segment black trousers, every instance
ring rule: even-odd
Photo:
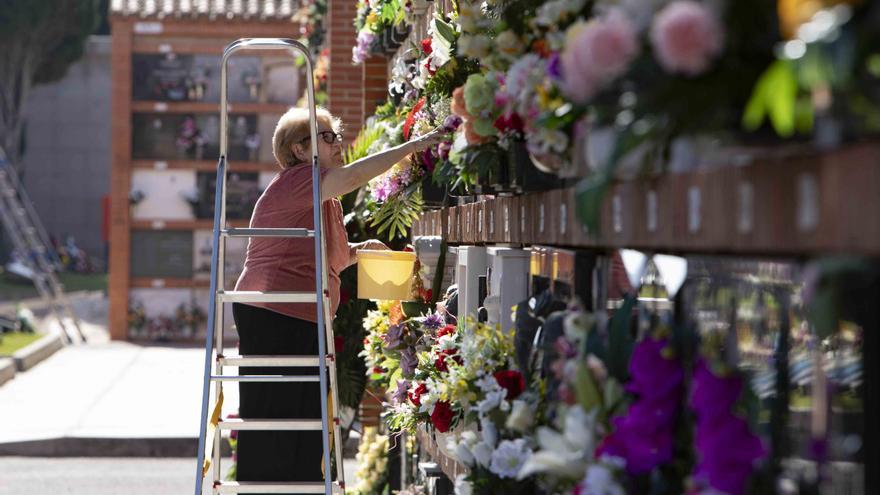
[[[323,481],[322,465],[322,433],[318,431],[238,431],[236,480],[241,481],[285,482],[290,481]],[[318,355],[317,324],[257,307],[235,303],[232,309],[239,336],[241,355]],[[259,419],[321,419],[320,383],[239,383],[240,403],[239,413],[242,418]],[[291,375],[318,375],[318,368],[241,367],[240,374]]]

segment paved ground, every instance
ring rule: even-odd
[[[191,494],[194,486],[194,460],[186,458],[157,459],[153,458],[71,458],[49,459],[12,457],[0,457],[0,495],[152,495],[182,495]],[[349,482],[349,486],[353,486],[354,460],[346,463],[346,478]],[[202,492],[208,494],[210,490]]]
[[[61,494],[107,495],[127,494],[175,495],[190,493],[193,487],[195,440],[198,436],[204,349],[167,346],[145,346],[110,341],[106,328],[106,300],[99,293],[74,297],[74,308],[81,319],[89,343],[68,346],[27,372],[16,374],[15,378],[0,387],[0,481],[0,495]],[[224,414],[238,410],[237,386],[224,387],[225,399]],[[352,458],[345,464],[350,487],[356,465]],[[47,320],[48,331],[60,331],[58,325]]]
[[[15,378],[0,388],[0,424],[13,426],[0,429],[0,452],[3,444],[42,441],[53,439],[94,439],[117,438],[144,439],[177,439],[198,437],[204,352],[202,348],[163,346],[144,346],[121,342],[110,342],[104,324],[107,304],[102,297],[77,298],[76,310],[83,318],[83,328],[88,337],[88,344],[69,345],[31,370],[17,374]],[[224,386],[224,413],[237,411],[237,386]],[[57,326],[49,321],[50,331],[58,331]],[[70,452],[71,455],[90,455],[82,452]],[[52,455],[65,455],[63,451]]]
[[[0,461],[0,467],[3,473],[0,477],[0,495],[70,495],[180,495],[191,494],[194,486],[194,461],[190,459],[120,458],[70,458],[48,459],[12,457],[2,457]]]

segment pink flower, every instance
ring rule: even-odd
[[[668,5],[655,16],[651,29],[650,36],[658,62],[669,73],[682,73],[689,76],[695,76],[707,70],[711,60],[719,54],[723,47],[723,34],[721,26],[717,18],[709,8],[695,1],[689,0],[676,0]]]
[[[635,28],[620,10],[612,10],[609,14],[600,19],[593,20],[583,25],[573,27],[569,34],[567,43],[560,58],[563,79],[562,88],[565,94],[577,103],[585,103],[603,86],[625,73],[638,51],[638,45]]]

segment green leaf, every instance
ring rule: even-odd
[[[454,28],[440,17],[435,14],[434,20],[436,32],[439,36],[434,38],[434,40],[443,42],[447,48],[451,48],[452,43],[456,40],[456,36]]]
[[[576,401],[583,407],[584,411],[589,412],[596,408],[601,408],[603,403],[603,396],[593,376],[590,372],[585,362],[580,362],[577,366],[573,389]]]
[[[750,99],[746,105],[742,120],[743,126],[748,130],[753,131],[759,128],[767,116],[776,132],[780,137],[789,137],[795,133],[795,111],[798,88],[797,77],[792,62],[785,60],[777,60],[759,77]]]

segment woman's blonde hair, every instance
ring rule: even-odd
[[[287,111],[279,120],[274,131],[272,142],[274,155],[277,162],[282,168],[288,168],[295,165],[300,161],[295,157],[291,149],[292,145],[306,141],[310,138],[309,119],[309,112],[307,108],[294,107]],[[341,132],[341,120],[322,107],[316,107],[316,114],[319,130],[332,130],[336,132]]]

